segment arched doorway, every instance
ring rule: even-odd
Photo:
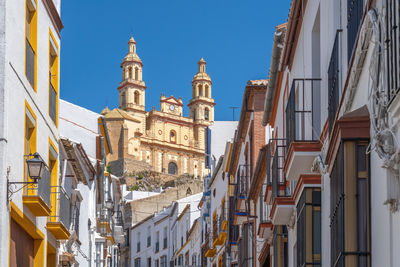
[[[178,173],[178,168],[176,163],[174,162],[170,162],[168,165],[168,174],[175,175]]]

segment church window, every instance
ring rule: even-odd
[[[138,75],[139,77],[138,73],[138,69],[136,66],[135,71],[135,80],[139,80],[139,78]]]
[[[205,85],[205,97],[210,98],[209,90],[209,86],[207,85]]]
[[[170,142],[172,143],[176,143],[176,132],[173,130],[171,130],[170,135]]]
[[[135,91],[134,96],[134,103],[138,105],[139,103],[139,92],[137,91]]]
[[[203,96],[203,88],[201,84],[200,84],[198,88],[199,88],[199,94],[197,95],[202,96]]]
[[[177,163],[171,162],[168,165],[168,174],[175,175],[177,174],[178,168],[176,164]]]
[[[209,118],[209,109],[207,108],[205,108],[204,115],[205,120],[207,120],[208,122]]]
[[[124,91],[121,95],[121,106],[122,108],[125,107],[126,103],[125,93]]]
[[[132,79],[132,67],[129,67],[128,70],[128,75],[129,79]]]

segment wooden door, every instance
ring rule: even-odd
[[[10,246],[10,267],[34,267],[34,239],[27,233],[13,220],[11,220],[11,232],[10,237],[11,235]]]

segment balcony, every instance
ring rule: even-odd
[[[204,245],[205,251],[205,257],[209,257],[213,258],[216,253],[216,249],[215,248],[211,248],[210,244],[209,233],[206,233],[206,237]]]
[[[227,239],[227,220],[225,218],[224,213],[223,211],[219,218],[219,235],[218,237],[220,245],[223,245]],[[224,210],[223,208],[222,210]]]
[[[300,174],[305,173],[310,173],[313,161],[320,153],[322,147],[319,138],[321,131],[321,123],[320,90],[321,79],[295,79],[293,81],[286,109],[286,140],[287,156],[284,165],[284,171],[287,180],[294,181],[298,180]]]
[[[114,221],[115,219],[114,227],[115,241],[118,243],[123,243],[124,237],[124,232],[123,225],[124,225],[123,221],[122,212],[119,210],[117,210],[114,215]]]
[[[270,171],[271,194],[270,199],[271,197],[271,203],[273,203],[275,198],[280,197],[284,197],[290,195],[288,184],[286,180],[286,177],[283,171],[283,165],[285,161],[285,151],[286,153],[285,139],[271,139],[270,144],[271,150],[275,151],[272,157],[271,172]],[[267,188],[268,190],[268,185]]]
[[[264,222],[260,222],[258,232],[258,236],[261,238],[267,239],[271,238],[273,231],[273,225],[271,221],[262,221]]]
[[[115,237],[114,239],[115,233],[115,227],[114,229],[115,225],[113,223],[112,225],[111,230],[108,234],[107,232],[107,240],[111,243],[109,244],[114,245],[115,243]]]
[[[295,210],[294,200],[290,197],[277,197],[274,201],[271,211],[271,220],[273,225],[290,225],[293,223]]]
[[[272,160],[271,151],[271,147],[273,144],[271,140],[267,146],[267,149],[266,161],[267,169],[266,174],[267,182],[265,188],[265,193],[264,190],[264,186],[261,190],[260,195],[263,191],[264,193],[264,202],[266,202],[268,204],[273,204],[271,203],[272,193],[272,182],[271,163],[271,158]]]
[[[23,204],[36,216],[50,216],[51,212],[51,202],[50,198],[51,190],[51,178],[50,173],[47,167],[46,167],[43,172],[42,178],[38,180],[37,184],[30,184],[24,187],[23,194]],[[24,182],[32,181],[26,173]]]
[[[98,232],[101,236],[106,237],[112,231],[110,223],[111,219],[109,213],[107,209],[103,209],[98,216],[97,221],[97,230]]]
[[[237,173],[237,182],[235,187],[234,198],[234,205],[236,208],[234,214],[234,224],[238,225],[243,223],[247,221],[248,215],[247,207],[246,206],[246,202],[248,191],[248,179],[250,170],[249,169],[249,165],[240,165],[238,170]]]
[[[63,188],[60,186],[52,186],[51,189],[52,190],[51,195],[52,202],[55,203],[55,208],[53,209],[50,217],[48,217],[48,221],[46,227],[53,235],[57,240],[64,240],[69,238],[70,234],[69,229],[71,216],[70,215],[70,199]]]
[[[260,211],[259,212],[259,219],[260,221],[258,231],[258,236],[261,238],[268,239],[271,237],[272,233],[272,223],[270,219],[270,206],[264,201],[264,197],[265,187],[267,187],[267,185],[262,185],[262,187],[260,191],[259,204]]]
[[[275,225],[284,225],[289,224],[293,214],[294,209],[294,205],[291,194],[293,193],[292,187],[290,183],[286,181],[286,177],[283,171],[283,164],[285,161],[285,156],[286,148],[284,139],[272,139],[271,142],[272,142],[271,147],[275,148],[271,168],[271,180],[272,178],[271,195],[272,208],[270,214],[271,222]]]

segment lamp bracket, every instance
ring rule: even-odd
[[[10,182],[9,179],[9,169],[7,172],[7,204],[11,198],[13,194],[18,192],[25,187],[30,184],[37,184],[37,179],[34,179],[34,181],[28,182]],[[15,188],[18,186],[17,185],[23,185],[23,186],[19,188]]]

